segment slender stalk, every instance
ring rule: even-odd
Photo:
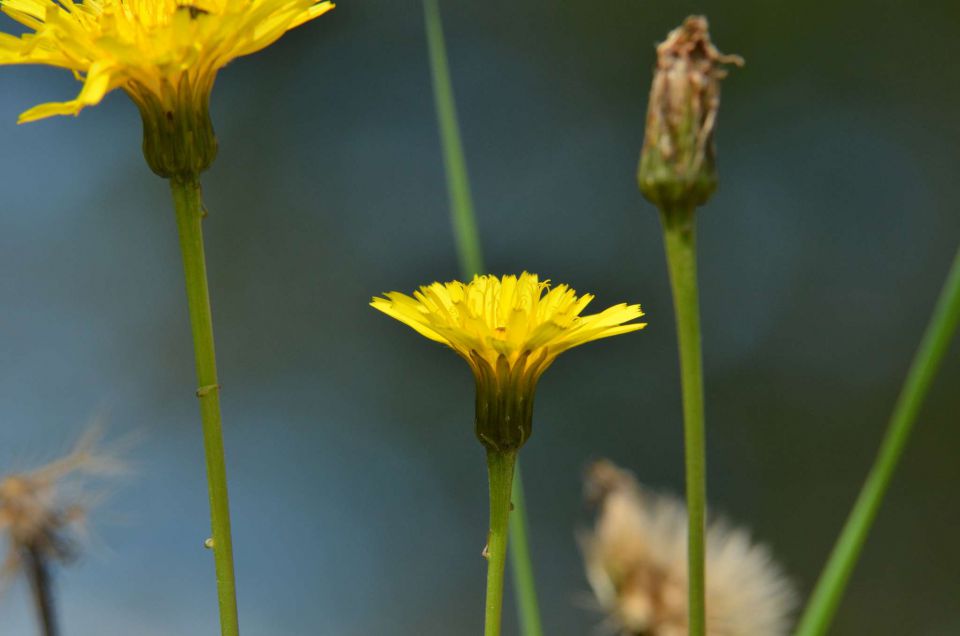
[[[461,139],[440,14],[438,0],[424,0],[425,21],[435,102],[443,152],[453,228],[462,275],[468,279],[485,270],[481,245],[473,207],[468,173]],[[513,513],[510,518],[510,532],[513,543],[510,559],[522,636],[539,636],[543,634],[528,540],[525,500],[518,463],[513,488]]]
[[[39,621],[43,636],[57,636],[60,632],[56,619],[51,577],[48,565],[40,549],[34,546],[29,546],[22,551],[26,570],[30,583]]]
[[[199,398],[205,451],[211,515],[212,545],[215,563],[222,636],[235,636],[239,634],[226,470],[219,399],[220,388],[217,378],[211,308],[210,304],[201,224],[205,214],[202,203],[199,179],[170,179],[182,254],[189,310],[194,346],[198,388],[195,395]]]
[[[890,420],[888,428],[874,463],[808,603],[796,632],[796,636],[819,636],[826,634],[839,605],[848,582],[904,450],[921,408],[960,322],[960,251],[958,251],[927,328],[913,360]]]
[[[486,596],[485,627],[484,636],[500,636],[501,631],[504,579],[509,531],[509,518],[511,510],[511,496],[516,456],[516,452],[502,452],[488,451],[487,459],[488,463],[490,507],[490,527],[487,546],[488,570]]]
[[[425,21],[436,110],[442,145],[452,220],[461,270],[470,276],[483,270],[483,262],[462,143],[451,82],[438,0],[424,0]]]
[[[686,494],[689,530],[688,535],[689,636],[705,636],[705,553],[704,540],[706,497],[705,454],[705,434],[699,310],[696,257],[694,209],[665,211],[661,214],[666,252],[675,308],[680,363],[684,420]]]
[[[527,536],[527,522],[525,510],[524,491],[519,461],[516,463],[512,492],[513,512],[510,516],[509,529],[512,544],[509,553],[522,636],[542,636],[543,632]]]

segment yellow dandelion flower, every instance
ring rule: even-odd
[[[312,0],[200,0],[193,2],[177,0],[2,0],[3,12],[33,31],[18,37],[0,33],[0,64],[43,64],[72,70],[85,83],[77,98],[66,102],[43,104],[27,111],[19,119],[23,122],[58,115],[76,114],[85,107],[95,105],[111,90],[121,87],[137,99],[154,98],[172,109],[177,105],[176,94],[185,83],[196,96],[209,92],[218,70],[236,58],[256,52],[270,45],[286,32],[332,9],[332,2]]]
[[[594,297],[588,293],[580,296],[567,285],[550,286],[549,281],[541,281],[537,275],[524,272],[519,276],[476,276],[469,284],[456,281],[423,286],[411,296],[396,291],[372,300],[373,307],[406,324],[427,338],[447,345],[468,362],[477,379],[477,434],[486,446],[502,451],[519,448],[530,435],[533,395],[537,379],[563,351],[591,341],[642,329],[646,324],[633,321],[644,315],[639,305],[618,304],[596,314],[581,315]]]
[[[234,59],[257,52],[280,38],[286,32],[334,8],[330,1],[306,0],[71,0],[0,0],[3,12],[30,30],[19,37],[0,32],[0,65],[27,64],[49,65],[70,70],[84,85],[75,99],[38,105],[19,116],[22,123],[57,115],[77,115],[84,107],[96,105],[112,90],[123,89],[139,107],[145,123],[145,152],[152,168],[163,176],[206,169],[217,153],[208,114],[208,100],[218,71]],[[175,165],[173,158],[183,164],[185,157],[151,157],[151,153],[190,155],[187,167]],[[180,151],[169,146],[194,145]]]

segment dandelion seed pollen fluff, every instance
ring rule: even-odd
[[[631,474],[604,460],[591,465],[586,481],[588,497],[600,506],[594,529],[581,537],[588,581],[615,629],[625,636],[685,636],[687,632],[687,517],[683,502],[671,496],[653,493],[641,486]],[[721,520],[714,520],[708,525],[706,539],[706,564],[707,636],[788,636],[797,596],[794,589],[766,546],[755,543],[747,530],[733,526]]]

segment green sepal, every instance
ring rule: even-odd
[[[138,90],[136,86],[127,90],[139,109],[143,124],[143,152],[150,169],[163,178],[190,179],[206,170],[216,158],[218,145],[209,112],[209,101],[210,87],[193,87],[185,74],[175,89],[168,86],[163,99],[148,89]]]
[[[476,408],[475,429],[477,438],[489,451],[501,453],[515,451],[524,445],[532,433],[532,418],[534,397],[537,380],[546,367],[547,351],[543,350],[535,360],[529,360],[530,352],[525,352],[511,365],[503,354],[497,357],[495,369],[487,360],[475,352],[470,355],[476,374]]]

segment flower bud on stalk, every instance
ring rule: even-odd
[[[288,31],[317,18],[335,7],[327,0],[0,0],[0,11],[23,26],[16,35],[0,30],[0,65],[42,64],[70,70],[84,86],[73,100],[40,104],[21,114],[20,123],[61,115],[76,115],[86,108],[100,103],[109,92],[122,88],[137,105],[143,122],[143,154],[153,172],[169,180],[180,241],[194,351],[211,511],[211,528],[222,636],[239,636],[228,490],[212,319],[202,227],[204,211],[199,175],[211,165],[217,155],[217,143],[209,113],[209,99],[218,72],[235,59],[249,55],[272,45]]]
[[[714,133],[719,104],[720,82],[726,75],[725,64],[743,65],[743,58],[720,53],[710,40],[707,19],[702,16],[691,16],[679,27],[670,32],[666,40],[657,47],[657,64],[649,99],[644,144],[641,154],[638,175],[639,186],[644,196],[666,214],[672,210],[690,210],[705,203],[716,188],[717,180],[715,161]]]
[[[690,16],[657,47],[657,64],[650,95],[644,142],[638,172],[638,184],[641,191],[660,211],[669,274],[675,310],[681,379],[684,431],[686,499],[688,517],[687,548],[687,606],[689,636],[708,636],[708,617],[706,602],[705,538],[706,524],[706,441],[699,301],[697,278],[695,209],[707,201],[717,186],[713,137],[719,104],[720,80],[726,75],[725,64],[743,64],[741,57],[722,55],[710,42],[707,21],[703,16]]]

